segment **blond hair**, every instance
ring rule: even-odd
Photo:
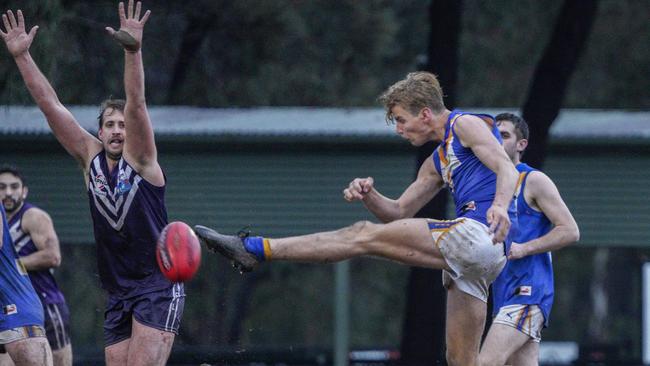
[[[445,108],[443,101],[443,92],[436,75],[428,72],[413,72],[408,74],[406,78],[397,82],[388,88],[379,98],[380,103],[382,103],[386,111],[386,118],[387,122],[393,122],[392,108],[398,105],[415,115],[423,108],[428,107],[435,113],[442,112]]]

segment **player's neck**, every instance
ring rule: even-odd
[[[110,154],[106,151],[106,161],[109,172],[112,172],[113,170],[117,165],[121,157],[121,155]]]
[[[451,113],[452,112],[446,109],[439,114],[435,114],[432,119],[432,127],[435,137],[435,141],[439,140],[441,141],[444,136],[447,122]]]

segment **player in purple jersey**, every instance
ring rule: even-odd
[[[493,284],[494,304],[494,319],[480,353],[480,365],[502,365],[507,364],[527,366],[533,366],[538,364],[541,330],[546,326],[553,301],[553,272],[550,252],[562,248],[579,240],[579,229],[571,213],[562,199],[555,185],[549,177],[521,162],[521,158],[528,144],[528,126],[522,118],[505,112],[496,117],[498,125],[506,152],[521,174],[521,190],[517,198],[517,214],[518,228],[508,252],[508,263]]]
[[[36,26],[27,33],[22,12],[18,10],[17,19],[10,10],[3,17],[6,32],[3,38],[16,63],[30,93],[45,116],[56,138],[79,163],[85,174],[97,248],[98,267],[102,286],[108,293],[104,325],[105,355],[107,365],[165,365],[178,329],[184,306],[184,285],[171,283],[161,273],[155,260],[155,245],[160,232],[167,223],[167,215],[164,202],[165,178],[158,162],[153,130],[145,102],[144,73],[141,48],[144,26],[151,11],[142,12],[140,3],[129,0],[127,9],[121,1],[118,8],[121,29],[117,32],[109,27],[105,30],[124,46],[124,82],[126,101],[110,100],[102,103],[99,119],[98,139],[79,126],[72,114],[61,104],[55,92],[30,55],[29,48],[37,32]]]
[[[0,168],[0,198],[7,214],[11,237],[17,253],[28,273],[33,286],[43,306],[46,333],[52,352],[55,366],[72,366],[72,353],[70,340],[69,319],[69,312],[65,299],[52,274],[53,269],[59,266],[61,262],[61,257],[58,238],[50,216],[43,210],[25,201],[28,194],[28,188],[20,171],[14,167],[4,166]],[[10,361],[0,357],[0,365],[11,365]]]
[[[447,360],[450,365],[476,365],[486,314],[487,287],[498,274],[505,262],[503,243],[510,226],[508,209],[517,181],[517,173],[500,144],[495,122],[491,117],[450,111],[444,106],[441,88],[436,77],[429,73],[420,72],[411,74],[388,89],[381,98],[387,112],[387,120],[395,122],[396,133],[418,147],[429,141],[443,142],[436,152],[444,156],[444,177],[436,168],[433,157],[424,162],[416,179],[397,200],[382,196],[374,187],[374,181],[371,177],[354,179],[342,193],[347,201],[362,201],[370,212],[386,224],[376,224],[365,221],[337,231],[287,238],[238,237],[222,235],[204,226],[195,226],[196,233],[206,245],[232,259],[244,271],[253,269],[259,262],[273,260],[316,262],[328,262],[339,261],[362,255],[378,256],[410,265],[444,269],[447,274]],[[453,185],[453,193],[459,202],[461,191],[465,205],[458,220],[444,221],[411,218],[442,189],[444,184]]]

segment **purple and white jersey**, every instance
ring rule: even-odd
[[[173,284],[164,277],[157,264],[155,252],[157,239],[161,231],[168,222],[166,207],[164,201],[165,187],[157,187],[143,179],[122,157],[115,168],[109,172],[105,151],[101,151],[90,163],[88,181],[88,193],[94,228],[94,234],[97,245],[97,256],[99,273],[103,288],[117,298],[127,298],[169,287]]]
[[[64,297],[55,280],[52,269],[29,271],[28,274],[34,288],[42,303],[47,304],[61,303],[65,301]],[[38,249],[32,240],[30,235],[26,233],[22,230],[22,220],[24,215],[27,211],[35,206],[27,202],[25,202],[18,212],[8,221],[11,237],[13,241],[15,249],[20,258],[38,251]]]

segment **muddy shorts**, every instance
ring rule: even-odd
[[[427,220],[431,234],[450,270],[443,270],[443,285],[448,288],[452,282],[463,292],[487,302],[489,285],[495,280],[505,265],[506,259],[502,243],[494,244],[486,226],[478,221],[467,218],[460,218],[455,220]]]

